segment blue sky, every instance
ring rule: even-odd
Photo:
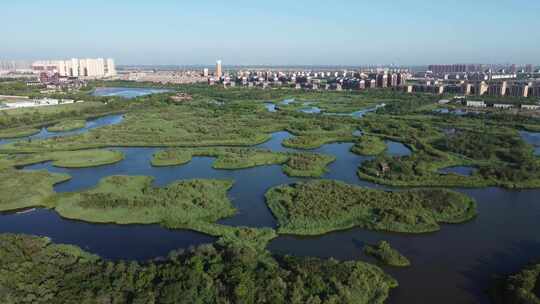
[[[114,57],[119,64],[212,64],[219,57],[227,64],[388,64],[392,63],[410,65],[418,64],[463,62],[502,63],[540,63],[540,0],[463,0],[445,1],[411,0],[340,0],[330,1],[280,0],[258,1],[231,0],[227,1],[117,0],[0,0],[0,59],[31,59],[97,56]]]

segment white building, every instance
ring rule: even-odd
[[[511,104],[494,104],[494,106],[493,104],[494,108],[503,109],[508,109],[513,107],[513,105]]]
[[[521,105],[521,109],[526,110],[538,110],[540,109],[540,105],[523,104]]]
[[[83,77],[96,79],[99,78],[105,78],[117,75],[114,60],[110,58],[106,59],[102,58],[89,58],[81,59],[73,58],[69,60],[37,61],[32,64],[32,70],[37,73],[46,72],[50,72],[57,73],[61,76],[70,77]]]
[[[482,108],[487,107],[487,106],[484,101],[467,101],[466,104],[466,106],[471,107],[480,107]]]

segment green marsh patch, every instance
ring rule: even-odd
[[[228,199],[226,193],[232,186],[232,181],[212,180],[188,180],[176,182],[162,188],[152,186],[153,178],[142,176],[111,176],[101,180],[99,184],[93,189],[80,192],[58,194],[54,201],[54,209],[64,217],[98,223],[136,224],[162,224],[167,223],[179,225],[200,221],[207,222],[213,222],[225,217],[234,215],[236,211]]]
[[[401,267],[406,267],[411,265],[410,261],[404,256],[395,249],[391,247],[391,246],[387,241],[382,241],[375,245],[367,245],[364,247],[364,251],[366,254],[375,258],[382,263],[390,266]]]
[[[267,203],[277,219],[279,226],[278,232],[286,234],[311,235],[317,235],[337,230],[347,229],[357,226],[369,229],[398,232],[421,233],[436,231],[440,229],[439,223],[459,223],[472,219],[476,214],[476,205],[474,201],[465,195],[453,191],[437,189],[414,190],[394,192],[388,192],[355,186],[335,181],[312,181],[310,182],[285,185],[272,188],[266,194]]]
[[[61,121],[61,122],[47,128],[48,131],[53,132],[63,132],[75,130],[83,128],[87,125],[85,120],[64,120],[66,121]]]

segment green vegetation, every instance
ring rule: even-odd
[[[12,128],[0,130],[0,139],[7,139],[23,137],[30,136],[36,134],[40,132],[40,129],[34,128],[27,128],[21,127],[23,128]]]
[[[0,167],[13,166],[23,166],[50,161],[52,161],[54,166],[68,168],[80,168],[101,166],[116,163],[122,160],[124,157],[123,153],[119,151],[107,150],[81,150],[79,151],[65,151],[44,153],[26,154],[20,154],[0,155]]]
[[[289,159],[283,166],[283,170],[287,175],[295,177],[319,177],[323,175],[327,172],[326,166],[335,160],[335,156],[313,153],[303,153],[290,153]]]
[[[324,180],[280,186],[270,189],[266,194],[267,203],[278,221],[279,227],[278,232],[283,233],[305,235],[317,235],[337,230],[348,229],[356,226],[372,229],[398,232],[419,233],[435,231],[440,228],[439,223],[459,223],[472,219],[476,214],[476,205],[474,201],[463,194],[446,190],[435,189],[388,192],[349,185],[341,182]]]
[[[287,139],[283,141],[283,146],[291,148],[300,149],[314,149],[326,144],[338,142],[347,142],[352,141],[356,138],[352,135],[352,131],[345,133],[340,133],[336,134],[330,133],[320,133],[303,135],[297,136]]]
[[[381,138],[374,136],[370,136],[366,135],[361,137],[356,141],[355,145],[351,148],[351,152],[362,155],[369,156],[378,155],[384,152],[387,148],[386,143]]]
[[[219,219],[233,215],[235,212],[226,195],[227,190],[232,186],[232,181],[204,180],[179,181],[162,188],[156,188],[152,186],[153,178],[142,176],[111,176],[103,179],[94,189],[81,192],[59,194],[49,203],[62,217],[100,223],[135,224],[172,223],[189,226],[189,222],[213,222]]]
[[[540,264],[533,264],[528,266],[519,273],[497,280],[496,283],[490,291],[490,293],[492,300],[495,304],[540,304]]]
[[[85,120],[66,120],[54,125],[47,128],[48,131],[53,132],[62,132],[75,130],[83,128],[87,125]]]
[[[389,290],[397,286],[396,281],[376,266],[354,261],[348,262],[284,256],[273,256],[268,252],[240,246],[203,245],[186,251],[172,252],[166,260],[158,262],[111,262],[87,253],[76,247],[52,244],[49,239],[22,235],[2,234],[0,238],[0,283],[0,301],[7,304],[42,303],[96,303],[160,303],[164,304],[189,303],[274,303],[279,304],[330,303],[381,304],[388,296]]]
[[[195,156],[217,157],[213,165],[214,169],[241,169],[265,165],[280,164],[286,162],[288,158],[285,154],[280,153],[276,153],[266,150],[246,148],[227,148],[212,147],[208,148],[174,149],[162,150],[154,154],[152,161],[152,166],[164,166],[179,165],[187,163]]]
[[[335,157],[321,154],[303,152],[301,153],[290,153],[274,152],[267,150],[248,148],[220,147],[211,147],[207,148],[165,149],[155,153],[151,162],[153,166],[168,166],[181,165],[190,162],[193,156],[217,157],[212,168],[232,170],[248,168],[267,165],[282,165],[285,173],[290,176],[301,177],[319,177],[326,173],[326,166],[335,160]]]
[[[532,146],[527,144],[519,137],[518,130],[524,123],[529,124],[535,123],[531,118],[521,119],[513,117],[472,117],[458,117],[450,115],[420,115],[416,114],[395,116],[379,115],[367,117],[361,121],[361,128],[369,134],[406,143],[413,151],[413,155],[402,157],[390,157],[383,154],[372,160],[364,162],[358,172],[361,178],[377,183],[395,186],[423,186],[468,187],[500,186],[510,188],[531,188],[540,187],[540,160],[534,156]],[[455,174],[440,174],[439,169],[453,166],[471,166],[479,169],[470,176],[463,176]]]
[[[10,211],[32,207],[43,206],[50,197],[54,195],[53,186],[56,184],[70,179],[69,175],[55,174],[44,171],[20,171],[13,169],[5,168],[0,170],[0,211]]]
[[[381,262],[388,265],[398,267],[405,267],[410,266],[410,261],[391,246],[388,242],[384,241],[380,241],[377,245],[367,245],[364,247],[364,251],[366,254],[375,258]]]

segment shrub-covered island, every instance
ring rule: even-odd
[[[2,234],[0,240],[0,302],[8,304],[33,303],[54,303],[58,304],[85,303],[91,304],[106,303],[159,303],[166,304],[189,303],[272,303],[279,304],[330,303],[378,304],[383,303],[391,288],[397,287],[397,282],[378,267],[361,262],[343,262],[313,258],[300,258],[285,256],[273,256],[268,252],[240,246],[205,245],[185,251],[171,253],[166,260],[143,262],[106,261],[72,246],[54,244],[47,238],[20,235]]]
[[[65,120],[47,128],[48,131],[53,132],[63,132],[75,130],[83,128],[86,126],[86,120]]]
[[[540,264],[531,264],[520,272],[516,274],[497,280],[496,283],[490,291],[491,298],[495,304],[540,304]]]
[[[398,267],[406,267],[411,265],[410,261],[404,256],[392,247],[387,241],[382,241],[375,245],[367,245],[364,247],[364,251],[366,254],[375,258],[381,262],[388,265]]]
[[[468,197],[457,192],[447,190],[433,189],[388,192],[355,186],[336,181],[322,180],[278,186],[271,189],[266,193],[267,203],[278,221],[280,233],[307,235],[316,235],[357,226],[371,229],[400,232],[419,233],[435,231],[439,229],[439,223],[459,223],[472,219],[476,214],[476,203]]]
[[[176,182],[162,188],[152,186],[153,178],[144,176],[111,176],[101,180],[95,188],[81,192],[65,193],[57,194],[50,204],[58,213],[64,217],[92,222],[126,224],[177,223],[181,224],[200,221],[213,222],[221,218],[233,215],[235,211],[226,195],[227,190],[232,186],[232,181],[212,180],[188,180]]]
[[[43,153],[17,154],[0,154],[0,167],[20,167],[45,162],[52,161],[53,166],[68,168],[81,168],[102,166],[116,163],[124,159],[124,154],[119,151],[101,149],[103,150],[90,150],[68,151],[49,152]]]
[[[268,150],[249,148],[225,147],[209,147],[207,148],[177,148],[167,149],[159,151],[154,154],[151,162],[153,166],[168,166],[181,165],[190,162],[193,156],[199,156],[216,157],[216,161],[212,164],[214,169],[221,169],[234,170],[266,165],[282,165],[285,173],[290,176],[301,177],[318,177],[326,173],[326,166],[335,160],[335,157],[321,154],[304,152],[292,153],[273,152]]]
[[[355,144],[351,149],[351,152],[361,155],[370,156],[374,155],[378,155],[384,152],[387,148],[386,143],[381,138],[374,136],[364,135],[359,138]]]

